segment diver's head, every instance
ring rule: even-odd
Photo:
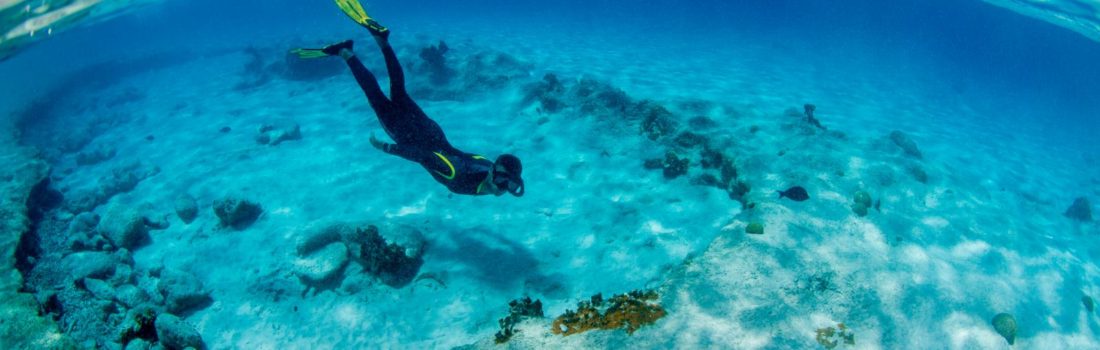
[[[521,177],[522,171],[522,165],[518,157],[510,154],[502,154],[495,161],[492,168],[492,183],[499,189],[510,193],[517,197],[522,196],[525,192],[525,188],[524,183]]]

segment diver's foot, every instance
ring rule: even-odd
[[[337,56],[342,55],[342,51],[346,50],[351,53],[353,46],[353,40],[345,40],[345,41],[337,43],[325,47],[321,50],[326,54],[332,56]]]
[[[376,21],[372,19],[367,19],[363,25],[375,38],[387,39],[390,33],[388,29],[380,24]]]

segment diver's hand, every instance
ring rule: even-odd
[[[384,150],[384,143],[378,139],[377,139],[373,133],[371,133],[370,136],[369,141],[371,145],[375,148],[380,150]]]

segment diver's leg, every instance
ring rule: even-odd
[[[384,57],[390,81],[390,96],[395,102],[400,100],[400,103],[412,102],[405,88],[405,79],[401,65],[392,47],[388,41],[388,31],[381,33],[372,33],[382,52]]]
[[[385,96],[378,83],[376,78],[350,50],[343,50],[339,53],[345,59],[357,82],[365,94],[372,108],[380,118],[392,109],[392,102]]]

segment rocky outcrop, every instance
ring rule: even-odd
[[[47,165],[35,157],[31,150],[17,146],[9,133],[3,131],[0,135],[0,150],[5,156],[0,158],[0,189],[0,248],[0,315],[0,349],[66,349],[74,347],[71,341],[61,333],[53,321],[38,314],[39,306],[32,295],[18,292],[23,284],[23,277],[16,265],[23,252],[17,252],[24,234],[28,232],[30,223],[27,214],[27,201],[33,187],[45,179],[48,173]],[[11,130],[5,124],[2,130]]]

